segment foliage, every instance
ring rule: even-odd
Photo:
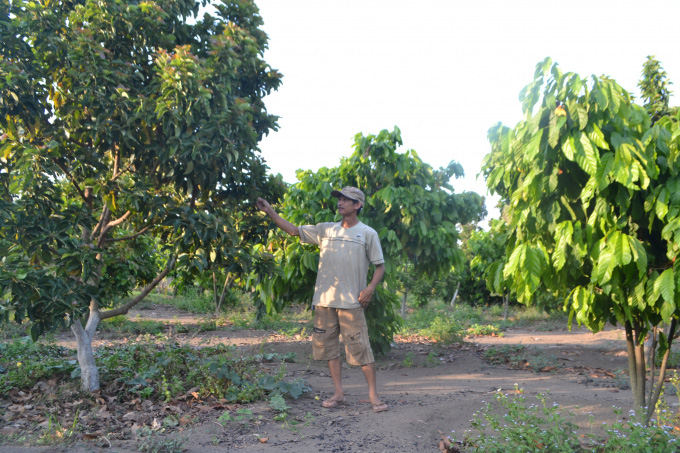
[[[211,395],[234,402],[252,402],[261,399],[269,393],[273,392],[297,398],[307,391],[306,385],[301,382],[297,384],[284,382],[259,370],[259,365],[265,358],[261,356],[239,357],[234,355],[233,350],[225,346],[205,347],[198,350],[191,347],[172,343],[157,346],[142,342],[130,344],[123,348],[117,347],[104,347],[97,350],[100,366],[108,380],[123,383],[124,393],[150,398],[168,400],[184,394],[192,387],[203,397]],[[270,360],[277,359],[273,355]]]
[[[100,331],[105,332],[107,331],[114,332],[125,335],[154,334],[159,334],[163,333],[166,327],[166,323],[158,321],[137,319],[133,320],[128,319],[125,315],[120,315],[115,317],[106,319],[100,326]]]
[[[555,452],[585,452],[590,451],[623,452],[658,452],[671,453],[677,451],[678,437],[672,427],[654,422],[649,427],[638,421],[633,410],[628,415],[629,421],[624,421],[626,417],[621,417],[621,408],[614,408],[618,420],[606,429],[605,438],[592,434],[578,436],[578,428],[573,421],[575,414],[571,411],[565,414],[563,409],[557,403],[547,404],[547,394],[537,394],[538,404],[528,404],[523,391],[515,383],[515,389],[507,392],[500,389],[496,392],[492,403],[487,403],[473,416],[472,429],[466,431],[458,441],[453,431],[447,442],[450,451],[460,451],[456,445],[461,445],[466,453],[489,452]]]
[[[156,400],[169,401],[184,395],[191,389],[203,398],[212,396],[234,402],[254,402],[268,395],[279,395],[297,399],[310,389],[303,380],[283,381],[283,375],[272,375],[260,370],[262,362],[291,361],[290,355],[264,354],[239,357],[233,349],[222,345],[197,349],[190,346],[169,342],[155,344],[142,340],[121,345],[100,347],[97,351],[97,356],[102,372],[104,388],[113,387],[119,399],[134,397]],[[37,382],[51,379],[66,380],[79,376],[80,371],[74,358],[74,351],[60,347],[23,340],[0,344],[1,364],[5,370],[0,390],[5,393],[12,389],[26,390],[32,388]]]
[[[513,397],[499,389],[495,394],[493,403],[486,403],[473,417],[472,426],[479,434],[474,438],[471,431],[467,431],[464,436],[463,443],[466,447],[466,452],[472,453],[483,452],[522,453],[531,452],[572,453],[580,450],[576,425],[563,416],[560,407],[555,402],[551,405],[546,403],[547,394],[537,394],[538,404],[527,404],[523,391],[516,384]],[[455,437],[449,436],[450,440],[455,442]],[[574,417],[570,412],[569,417]]]
[[[474,226],[468,226],[463,228],[461,248],[465,255],[465,265],[456,273],[461,284],[459,297],[470,304],[482,304],[500,302],[498,295],[503,295],[507,290],[505,283],[502,279],[498,279],[495,272],[495,266],[504,256],[504,252],[507,236],[498,230],[499,221],[491,220],[492,229],[486,231]],[[489,278],[490,274],[495,278]]]
[[[31,388],[38,382],[52,378],[68,376],[76,367],[76,361],[72,359],[72,351],[64,347],[41,343],[33,343],[30,338],[26,337],[9,342],[0,343],[0,373],[3,377],[0,381],[0,393],[5,394],[10,390],[14,388],[24,389]]]
[[[653,123],[665,116],[676,116],[678,111],[677,107],[670,107],[670,98],[672,94],[668,86],[673,83],[667,80],[667,75],[661,66],[660,62],[653,56],[648,56],[646,61],[643,65],[642,79],[639,81],[638,86],[641,91],[642,98],[645,102],[644,106],[651,118]]]
[[[456,244],[459,236],[457,225],[480,219],[484,215],[483,198],[475,193],[454,194],[449,179],[463,175],[461,166],[453,161],[447,168],[435,169],[423,162],[412,149],[398,154],[397,148],[402,142],[399,128],[391,132],[384,130],[377,135],[355,135],[354,153],[349,157],[342,159],[339,167],[297,172],[298,182],[290,187],[281,207],[282,216],[294,224],[301,225],[338,220],[335,211],[335,199],[330,195],[333,189],[350,185],[361,188],[367,197],[360,219],[378,231],[385,258],[387,288],[398,287],[397,268],[407,269],[417,280],[424,276],[448,273],[453,265],[462,262],[462,256]],[[266,302],[268,311],[281,309],[284,305],[294,301],[305,302],[311,301],[318,261],[318,250],[295,239],[281,236],[277,231],[271,234],[275,259],[283,272],[262,280],[258,287],[259,293]],[[378,354],[389,350],[391,338],[399,327],[400,320],[394,310],[399,298],[381,286],[374,295],[374,299],[367,309],[367,320],[373,348]]]
[[[519,301],[529,304],[537,291],[545,291],[563,300],[571,318],[595,331],[600,331],[607,322],[624,324],[632,353],[630,375],[637,408],[645,406],[645,386],[644,351],[641,343],[650,327],[676,320],[680,314],[678,284],[680,260],[675,260],[680,250],[680,182],[678,154],[680,134],[677,121],[663,116],[653,125],[645,109],[632,101],[631,96],[614,81],[605,77],[586,79],[572,73],[564,73],[547,58],[536,66],[535,80],[522,90],[521,97],[524,119],[514,129],[498,124],[489,130],[492,152],[484,158],[484,170],[488,188],[501,197],[504,218],[508,221],[507,263],[503,266],[503,277],[511,282]],[[661,354],[666,351],[672,339],[663,336]]]
[[[0,192],[0,316],[7,321],[11,312],[18,323],[29,319],[33,338],[67,322],[74,328],[81,357],[90,357],[91,339],[100,319],[124,313],[143,298],[173,267],[206,269],[236,242],[235,221],[228,213],[243,211],[242,201],[281,182],[266,176],[266,167],[257,153],[259,140],[276,126],[276,117],[267,113],[262,98],[279,86],[281,76],[261,59],[268,42],[255,4],[237,0],[216,5],[216,16],[197,17],[201,0],[163,0],[135,3],[112,0],[50,1],[16,1],[2,3],[0,40]],[[93,391],[98,387],[96,367],[88,365],[84,385]],[[126,298],[140,284],[146,288],[133,298]],[[88,318],[86,329],[80,329],[79,319]]]
[[[654,421],[649,424],[645,424],[644,417],[637,417],[635,411],[630,411],[627,417],[621,417],[621,408],[615,408],[618,419],[606,432],[608,437],[602,442],[598,442],[606,452],[633,452],[674,453],[678,451],[679,439],[674,427]],[[624,418],[629,418],[625,422]]]

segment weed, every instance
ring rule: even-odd
[[[77,411],[73,422],[69,428],[62,427],[57,418],[52,415],[49,416],[47,427],[37,441],[37,445],[50,445],[58,443],[67,443],[73,440],[78,428],[79,411]]]
[[[411,368],[414,367],[414,361],[413,363],[414,355],[412,352],[405,353],[405,357],[403,361],[403,367],[407,368]]]
[[[475,323],[466,330],[469,335],[486,336],[503,336],[498,327],[490,324],[484,325],[477,324]]]
[[[247,424],[255,419],[252,410],[245,408],[241,408],[233,413],[230,411],[226,411],[218,417],[218,421],[224,426],[231,422],[237,422],[243,424]]]
[[[434,367],[438,365],[440,363],[436,360],[437,354],[430,352],[427,357],[425,361],[425,365],[428,367]]]
[[[600,441],[593,436],[589,436],[596,447],[608,452],[643,452],[666,453],[674,453],[678,451],[678,437],[673,425],[668,425],[659,419],[650,421],[649,425],[645,426],[637,416],[635,411],[630,410],[627,417],[621,417],[622,412],[621,408],[613,407],[618,419],[610,428],[606,430],[607,438]],[[628,418],[627,423],[622,420]]]
[[[520,367],[524,362],[524,358],[525,346],[519,345],[505,345],[492,347],[485,350],[483,356],[485,360],[491,364],[497,365],[500,364],[504,365],[506,364],[511,367]]]
[[[125,335],[142,335],[146,334],[153,335],[161,334],[164,332],[166,325],[162,322],[150,320],[144,320],[137,318],[133,320],[128,319],[126,315],[119,315],[102,321],[98,330],[101,332],[113,332]]]
[[[38,382],[52,377],[67,376],[76,368],[75,351],[48,343],[34,343],[28,336],[10,343],[0,343],[0,370],[3,370],[3,378],[0,382],[0,393],[4,394],[13,388],[22,389],[31,388]]]
[[[556,372],[564,365],[558,361],[557,357],[553,355],[544,355],[540,353],[537,353],[534,355],[526,358],[525,367],[530,368],[534,373],[543,372]]]
[[[147,427],[141,427],[137,433],[138,447],[138,451],[145,453],[180,453],[185,450],[184,445],[187,439],[185,438],[180,438],[164,439],[159,436],[165,430],[153,430]]]
[[[486,403],[481,410],[473,415],[472,428],[479,433],[474,438],[472,430],[464,432],[462,443],[467,447],[466,451],[472,453],[490,452],[494,453],[547,451],[558,453],[571,453],[579,450],[579,440],[576,430],[576,425],[569,421],[562,415],[560,407],[556,403],[546,404],[546,394],[540,394],[536,397],[540,404],[528,405],[521,389],[516,384],[513,397],[499,389],[494,396],[494,403]],[[449,437],[451,443],[456,441],[453,435]],[[567,415],[573,417],[572,412]]]

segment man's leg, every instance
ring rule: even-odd
[[[345,343],[348,363],[361,366],[368,385],[369,394],[369,398],[375,412],[380,412],[388,409],[387,405],[381,400],[377,393],[376,376],[374,361],[374,357],[370,346],[369,337],[363,308],[353,309],[338,310],[339,316],[340,329]]]
[[[369,391],[369,397],[370,401],[374,408],[378,408],[383,406],[387,408],[379,397],[377,391],[376,379],[376,375],[374,363],[369,363],[361,367],[367,382],[368,387]]]
[[[322,405],[325,407],[333,407],[344,401],[344,393],[341,380],[341,364],[339,350],[339,330],[337,309],[322,307],[316,307],[314,311],[313,352],[314,360],[323,360],[327,361],[329,369],[334,385],[334,396],[323,401]]]
[[[328,365],[334,386],[335,391],[334,395],[330,398],[324,401],[324,406],[329,407],[336,406],[331,401],[340,402],[344,401],[344,391],[342,386],[341,377],[341,361],[339,357],[328,361]]]

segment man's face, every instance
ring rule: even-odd
[[[361,203],[350,199],[342,195],[339,195],[337,203],[337,210],[340,215],[351,215],[352,211],[357,211],[361,208]]]

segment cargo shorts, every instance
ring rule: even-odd
[[[314,310],[314,323],[312,339],[313,351],[313,356],[315,360],[329,361],[339,357],[339,335],[341,335],[345,346],[347,361],[350,365],[363,366],[374,362],[374,357],[370,346],[367,326],[363,308],[349,309],[341,309],[316,306]]]

